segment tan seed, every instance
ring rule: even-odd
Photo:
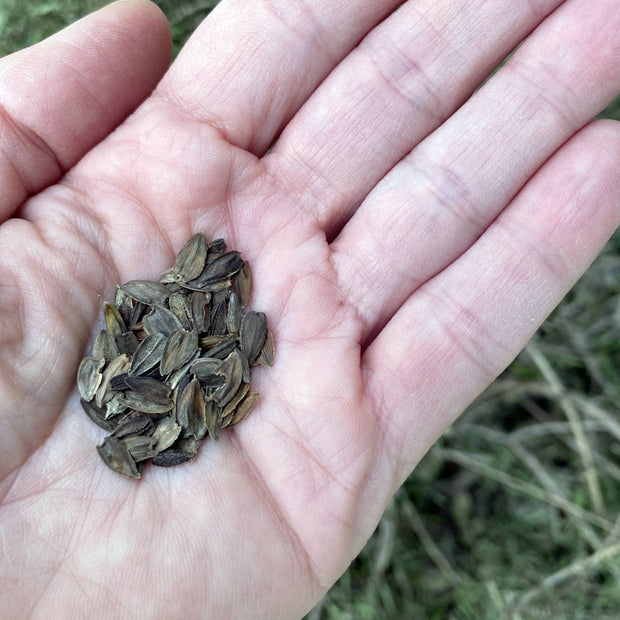
[[[187,330],[192,330],[193,324],[191,305],[187,295],[183,292],[172,293],[168,301],[168,304],[171,311],[179,320],[183,328]]]
[[[96,402],[99,408],[113,398],[114,394],[109,385],[112,378],[127,372],[130,366],[131,360],[129,356],[125,354],[121,354],[111,362],[108,364],[103,373],[101,384],[98,389],[96,395]]]
[[[252,279],[251,269],[249,263],[245,262],[243,267],[233,280],[233,288],[238,297],[241,308],[244,309],[248,304],[251,291]]]
[[[196,332],[189,332],[181,328],[171,333],[165,346],[160,365],[160,375],[165,376],[188,362],[198,349],[198,336]]]
[[[146,436],[140,436],[132,435],[121,440],[123,444],[127,447],[132,457],[136,463],[152,458],[158,453],[154,450],[155,441],[152,437]]]
[[[212,399],[221,407],[224,407],[232,398],[240,387],[243,376],[243,363],[242,356],[239,350],[235,349],[231,353],[224,361],[216,373],[226,378],[225,384],[216,389],[212,395]]]
[[[241,402],[238,404],[230,422],[230,426],[235,426],[244,420],[248,415],[254,406],[260,394],[261,393],[255,390],[250,390]]]
[[[191,309],[193,322],[195,330],[199,333],[206,331],[208,327],[208,321],[210,314],[210,309],[211,293],[208,293],[200,291],[194,291],[191,296]]]
[[[107,437],[101,445],[97,447],[98,453],[106,465],[116,472],[129,478],[136,479],[141,478],[135,461],[126,445],[119,440],[113,437]]]
[[[180,251],[176,259],[172,272],[175,280],[185,282],[196,279],[202,272],[205,266],[207,255],[207,243],[203,233],[197,233],[186,243]]]
[[[156,440],[155,451],[158,453],[170,447],[178,438],[182,430],[180,425],[171,417],[165,417],[158,422],[152,436]]]
[[[266,336],[265,341],[258,356],[254,361],[252,365],[258,365],[262,366],[269,367],[273,366],[275,354],[275,351],[273,339],[271,332],[268,329]]]
[[[122,403],[123,393],[117,393],[106,403],[105,407],[106,411],[105,416],[106,420],[108,420],[126,412],[127,412],[127,407]]]
[[[163,283],[141,280],[133,280],[122,285],[121,289],[132,298],[149,306],[163,306],[169,296],[169,291]]]
[[[105,364],[105,360],[102,358],[87,357],[82,360],[78,369],[77,380],[78,390],[82,398],[86,401],[92,401],[103,379],[101,371]]]
[[[108,302],[104,302],[104,315],[108,331],[114,337],[118,336],[126,332],[127,330],[124,320],[116,307]]]
[[[152,415],[156,417],[162,417],[162,415],[173,409],[174,405],[172,398],[165,402],[160,402],[156,403],[148,400],[136,392],[128,391],[118,401],[130,409],[131,409]]]
[[[142,325],[145,332],[150,335],[161,333],[167,336],[178,329],[182,329],[182,325],[178,318],[169,310],[161,307],[156,307],[152,312],[143,318]]]
[[[108,330],[101,330],[94,342],[93,349],[93,357],[98,358],[104,358],[106,362],[108,362],[116,358],[121,353],[119,350],[114,337]]]
[[[225,419],[233,414],[237,406],[247,393],[249,389],[249,383],[242,383],[236,393],[223,410],[223,414],[222,414]]]
[[[160,364],[167,339],[165,335],[158,333],[146,337],[140,344],[138,348],[135,352],[128,372],[131,375],[138,375],[146,373],[151,369]]]
[[[146,415],[136,412],[130,412],[119,421],[111,436],[121,439],[133,435],[149,435],[155,428],[153,421]]]

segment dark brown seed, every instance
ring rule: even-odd
[[[197,233],[186,243],[180,251],[176,259],[173,269],[173,275],[175,280],[185,282],[196,279],[202,272],[205,266],[207,255],[207,245],[205,237],[203,233]]]
[[[210,259],[214,259],[222,254],[226,251],[226,244],[223,238],[220,238],[213,240],[207,244],[208,255]]]
[[[244,315],[241,323],[240,338],[241,350],[247,358],[251,365],[259,354],[265,341],[267,330],[266,318],[264,313],[251,311]]]
[[[227,303],[230,295],[230,290],[219,290],[211,293],[211,307],[219,304],[223,301]]]
[[[194,460],[195,454],[178,449],[170,448],[161,452],[154,457],[151,462],[154,466],[167,467],[175,466]]]
[[[193,362],[199,355],[198,349],[193,356],[189,359],[187,363],[178,369],[169,374],[166,380],[173,390],[174,390],[182,379],[186,376]]]
[[[260,394],[261,393],[255,390],[250,390],[237,406],[230,422],[230,426],[235,426],[244,420],[248,415],[254,406]]]
[[[249,263],[245,262],[243,267],[233,279],[233,287],[234,291],[238,297],[241,308],[245,308],[248,304],[251,291],[252,279],[251,269]]]
[[[107,437],[101,445],[97,447],[98,453],[106,465],[116,472],[129,478],[136,479],[141,478],[135,461],[126,445],[119,440],[113,437]]]
[[[144,374],[154,367],[160,364],[167,338],[163,333],[158,333],[146,337],[140,344],[133,357],[129,370],[129,375],[139,375]]]
[[[173,409],[174,405],[172,398],[165,402],[153,402],[146,399],[141,395],[132,391],[127,391],[124,395],[119,398],[119,402],[128,408],[148,414],[152,415],[156,418],[163,417],[162,415]]]
[[[231,334],[220,339],[219,343],[212,347],[204,350],[204,356],[209,357],[223,359],[227,357],[237,346],[237,339]]]
[[[163,306],[169,295],[169,291],[163,283],[141,280],[134,280],[126,283],[121,286],[122,290],[135,300],[150,306]]]
[[[210,437],[216,442],[219,438],[219,434],[222,427],[222,416],[221,414],[222,410],[212,401],[207,400],[205,403],[205,422]]]
[[[156,333],[161,333],[167,336],[178,329],[182,329],[182,324],[174,314],[170,310],[160,307],[156,307],[153,312],[144,317],[142,321],[143,328],[147,334],[152,335]]]
[[[196,332],[189,332],[181,328],[171,333],[165,346],[160,365],[160,372],[162,376],[166,376],[173,371],[187,363],[198,350],[198,336]]]
[[[223,361],[217,358],[198,358],[191,364],[190,370],[200,381],[204,381],[209,377],[213,376],[223,363]]]
[[[116,392],[124,391],[124,390],[128,389],[128,384],[127,386],[126,380],[129,375],[127,373],[123,373],[116,376],[111,379],[109,385],[110,389]]]
[[[128,387],[135,392],[141,395],[144,399],[149,400],[155,403],[166,404],[170,399],[172,390],[168,385],[152,377],[136,376],[127,376],[125,382]]]
[[[237,295],[233,291],[230,295],[228,302],[228,306],[226,318],[226,328],[228,332],[235,336],[238,336],[241,324],[242,316],[242,312]]]
[[[115,300],[114,304],[119,312],[126,326],[130,329],[132,317],[134,310],[134,302],[131,297],[124,292],[118,284],[115,291]]]
[[[78,390],[82,398],[86,401],[91,401],[95,396],[103,378],[101,371],[105,364],[105,360],[102,358],[87,357],[82,360],[78,369],[77,378],[77,382]]]
[[[258,365],[262,366],[269,367],[273,366],[275,354],[274,344],[272,334],[268,329],[266,336],[265,341],[258,356],[254,361],[252,365]]]
[[[179,283],[182,288],[190,290],[208,293],[229,289],[232,285],[232,283],[230,279],[220,281],[200,284],[198,279],[188,283],[183,282]]]
[[[240,352],[240,356],[242,364],[242,380],[245,384],[250,382],[250,365],[245,355]]]
[[[147,307],[146,305],[132,298],[119,286],[117,286],[114,298],[114,304],[123,318],[123,320],[128,329],[133,329],[136,324],[142,319],[142,316]]]
[[[204,287],[205,285],[214,284],[228,279],[235,274],[240,271],[243,266],[244,262],[240,257],[240,253],[236,251],[232,251],[217,257],[214,261],[207,265],[203,272],[195,279],[187,283],[199,287]]]
[[[242,356],[239,350],[235,349],[230,354],[223,362],[216,372],[220,375],[226,378],[225,384],[215,390],[212,395],[212,399],[222,408],[230,401],[237,391],[242,383],[243,371],[243,363]]]
[[[194,329],[199,333],[206,331],[208,327],[208,319],[210,315],[210,309],[211,293],[207,293],[200,291],[194,291],[191,296],[191,306]]]
[[[127,332],[116,337],[116,341],[117,347],[120,353],[124,353],[129,355],[133,355],[140,344],[136,335],[132,332]]]
[[[179,380],[177,388],[176,386],[176,391],[175,395],[177,404],[182,395],[183,392],[193,379],[193,378],[188,372]]]
[[[179,320],[184,329],[189,330],[193,330],[193,322],[190,302],[185,292],[178,292],[171,295],[168,301],[168,304],[171,311]]]
[[[137,463],[154,457],[157,453],[154,448],[155,444],[155,440],[151,437],[147,436],[139,436],[133,435],[124,438],[121,440],[128,449],[135,462]]]
[[[217,303],[213,298],[212,301],[210,313],[209,326],[207,330],[207,335],[216,335],[225,333],[226,329],[226,325],[227,303],[226,299],[220,299]]]
[[[228,335],[210,335],[208,336],[202,336],[199,340],[199,345],[202,349],[207,350],[219,344],[225,340],[233,342],[235,338]]]
[[[112,436],[120,439],[134,435],[149,435],[155,428],[154,422],[146,415],[135,411],[127,414],[117,422],[118,424],[112,433]]]
[[[231,417],[235,409],[240,402],[245,396],[249,389],[249,383],[242,383],[241,385],[233,397],[229,402],[224,409],[222,413],[224,419]]]
[[[150,307],[142,302],[133,301],[133,310],[130,321],[128,327],[135,331],[137,326],[142,320],[144,315]]]
[[[104,302],[104,315],[108,331],[114,337],[126,332],[127,330],[125,323],[121,315],[115,306],[107,302]]]
[[[101,330],[95,340],[93,347],[93,358],[104,358],[106,362],[108,362],[116,358],[121,352],[119,350],[114,337],[108,330]]]
[[[100,427],[109,432],[113,431],[115,427],[115,423],[105,419],[106,410],[97,406],[94,402],[88,402],[81,398],[80,402],[84,410],[91,420]]]
[[[208,392],[208,397],[211,399],[214,391],[218,388],[222,386],[226,383],[226,378],[220,375],[213,374],[204,376],[201,380],[201,384]]]

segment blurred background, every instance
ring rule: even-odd
[[[620,616],[620,380],[620,235],[616,234],[598,259],[542,327],[519,357],[445,434],[399,490],[364,550],[309,616],[306,620],[489,619],[617,620]],[[0,56],[31,45],[107,2],[99,0],[0,0]],[[218,1],[213,0],[155,0],[170,20],[176,52]],[[600,115],[620,120],[620,97]]]

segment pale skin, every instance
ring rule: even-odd
[[[0,606],[5,617],[299,618],[313,606],[365,544],[392,495],[437,438],[514,357],[598,253],[620,220],[620,127],[613,121],[588,122],[620,91],[620,16],[616,0],[408,1],[397,12],[395,0],[226,1],[201,25],[170,70],[169,28],[157,7],[143,0],[112,4],[37,46],[0,60],[0,391]],[[205,443],[194,464],[170,469],[148,468],[140,481],[125,480],[104,467],[94,448],[104,435],[80,410],[74,386],[75,372],[116,283],[135,278],[157,278],[191,234],[202,229],[209,238],[224,237],[253,264],[253,307],[265,311],[276,342],[276,364],[254,374],[262,400],[247,420],[215,443]],[[473,93],[488,73],[529,33],[533,33],[485,87]]]

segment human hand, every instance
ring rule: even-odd
[[[340,574],[370,536],[392,494],[439,435],[515,355],[592,260],[618,224],[620,199],[620,129],[608,120],[580,128],[620,90],[620,18],[615,1],[559,0],[480,3],[426,0],[399,5],[395,0],[293,3],[282,0],[252,4],[231,0],[221,5],[198,30],[151,97],[149,93],[166,68],[170,49],[166,24],[153,6],[141,1],[116,3],[34,48],[3,60],[0,66],[0,213],[4,221],[0,229],[0,386],[3,394],[0,438],[0,582],[5,616],[291,618],[305,613]],[[266,312],[276,345],[276,365],[252,379],[263,396],[245,424],[204,445],[193,465],[171,469],[150,468],[137,484],[110,473],[93,449],[103,435],[81,412],[74,388],[75,373],[105,299],[119,281],[158,277],[192,233],[203,229],[209,238],[223,236],[251,262],[254,276],[253,306]],[[535,27],[539,27],[498,73],[468,100],[487,73]],[[111,131],[144,99],[142,106],[115,131]]]

